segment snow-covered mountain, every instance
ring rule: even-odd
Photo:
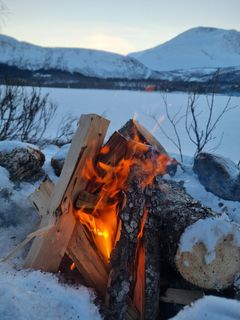
[[[131,57],[103,51],[87,49],[69,48],[50,48],[34,45],[24,42],[20,42],[13,38],[4,35],[0,35],[0,63],[6,64],[10,66],[15,66],[21,69],[33,70],[46,69],[57,69],[72,72],[78,72],[86,76],[104,78],[146,79],[150,76],[151,72],[150,70],[137,60]]]
[[[200,27],[191,29],[180,34],[171,40],[153,48],[139,52],[132,53],[128,56],[134,57],[151,69],[159,71],[166,71],[186,69],[207,68],[223,68],[227,67],[240,66],[240,32],[235,30],[228,30],[205,27]]]

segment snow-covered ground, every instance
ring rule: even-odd
[[[118,90],[99,90],[91,89],[87,90],[79,89],[54,89],[48,88],[41,91],[45,92],[49,92],[52,99],[59,105],[58,112],[51,126],[49,133],[54,136],[57,124],[60,118],[63,113],[70,113],[77,116],[88,113],[96,113],[105,117],[111,121],[108,136],[115,130],[118,130],[125,122],[134,117],[142,124],[151,131],[169,152],[177,152],[172,143],[164,137],[152,117],[156,117],[169,135],[173,136],[173,131],[165,115],[162,93],[156,92],[116,91]],[[220,122],[216,130],[216,136],[220,137],[222,132],[224,132],[222,143],[216,152],[231,159],[238,162],[240,158],[240,149],[237,142],[240,141],[240,131],[239,126],[240,112],[240,108],[236,108],[227,113]],[[167,97],[170,113],[175,114],[180,108],[183,113],[187,104],[188,95],[185,93],[168,93]],[[183,153],[187,155],[192,155],[195,150],[194,146],[190,141],[186,134],[184,126],[184,120],[178,125],[183,148]],[[200,118],[202,122],[206,119],[208,108],[205,95],[199,97],[198,104],[201,111]],[[216,95],[215,102],[216,116],[221,108],[227,103],[228,97],[223,95]],[[240,105],[240,97],[232,97],[230,104],[232,106]],[[209,150],[217,144],[217,139],[205,150]]]
[[[0,264],[0,319],[3,320],[23,320],[27,319],[36,320],[48,319],[53,320],[57,319],[72,320],[78,319],[89,320],[101,319],[99,312],[93,301],[94,297],[93,293],[89,290],[83,287],[72,287],[59,283],[57,277],[53,275],[34,271],[24,270],[20,270],[25,255],[28,247],[17,254],[17,256],[8,261]],[[2,195],[0,199],[0,259],[4,257],[31,232],[34,231],[39,220],[38,215],[26,200],[28,195],[35,190],[38,183],[33,184],[23,183],[15,191],[12,184],[9,180],[7,171],[0,167],[1,182],[0,185],[0,192],[5,189],[9,190],[10,195],[5,197]],[[187,319],[225,320],[236,319],[240,316],[240,303],[235,301],[212,297],[207,297],[195,303],[192,307],[182,311],[174,320]],[[195,198],[199,200],[204,204],[219,212],[226,212],[236,221],[240,221],[240,202],[227,201],[219,199],[212,194],[205,191],[193,173],[190,166],[192,158],[185,156],[185,172],[179,169],[174,179],[178,181],[183,179],[188,192]],[[49,146],[44,149],[46,157],[46,162],[44,167],[49,176],[56,181],[57,177],[54,174],[50,164],[50,160],[53,155],[59,152],[57,147],[53,146]],[[227,310],[230,303],[234,309],[231,312]],[[222,311],[218,312],[219,305],[221,305]],[[219,202],[223,202],[223,206],[219,207]]]
[[[81,319],[85,320],[96,319],[102,319],[93,300],[93,292],[83,287],[75,288],[59,283],[57,277],[50,274],[27,270],[21,271],[21,267],[27,247],[15,256],[7,262],[0,263],[0,320],[22,320],[29,319],[34,320],[47,319],[51,320],[60,319],[69,320]],[[149,115],[153,114],[162,119],[162,125],[168,124],[163,118],[164,112],[160,93],[151,93],[120,91],[83,90],[51,89],[42,89],[51,93],[51,98],[59,104],[58,114],[53,121],[49,134],[54,134],[61,114],[68,112],[78,116],[82,113],[97,113],[105,116],[111,120],[109,134],[120,127],[131,117],[137,117],[140,122],[149,129],[153,131],[155,135],[169,151],[175,151],[169,142],[163,138]],[[8,172],[0,167],[0,259],[4,257],[31,232],[34,231],[39,221],[38,215],[28,202],[26,197],[35,189],[38,184],[23,183],[16,188],[9,180]],[[185,156],[184,161],[185,173],[179,168],[174,179],[179,181],[184,180],[187,191],[194,197],[217,212],[223,212],[229,215],[230,219],[240,223],[240,202],[226,201],[221,199],[206,191],[198,181],[191,169],[192,157]],[[193,306],[182,311],[174,320],[188,319],[227,320],[240,318],[240,302],[212,297],[207,297],[197,302]],[[240,157],[240,150],[237,146],[240,137],[240,133],[238,128],[239,110],[233,110],[232,113],[227,114],[221,123],[219,131],[225,130],[224,140],[218,152],[237,161]],[[54,146],[49,146],[44,149],[46,157],[45,170],[55,182],[56,178],[50,164],[51,157],[58,152],[58,148]],[[169,107],[173,109],[185,104],[187,100],[186,94],[168,94]],[[181,136],[184,146],[184,153],[192,155],[193,149],[181,127]],[[216,96],[217,106],[224,104],[227,98],[223,96]],[[239,98],[233,98],[232,104],[240,103]],[[203,96],[200,101],[204,100]]]

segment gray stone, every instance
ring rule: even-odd
[[[239,169],[235,163],[229,159],[225,158],[221,156],[209,153],[203,152],[195,156],[193,170],[197,175],[199,180],[206,190],[211,192],[222,199],[236,201],[240,201],[240,173]]]
[[[24,143],[17,141],[5,141],[0,141],[0,165],[8,170],[10,175],[10,179],[15,182],[26,181],[35,181],[39,179],[44,173],[42,167],[45,161],[45,157],[43,153],[35,146],[30,144]]]

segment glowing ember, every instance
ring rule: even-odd
[[[72,271],[76,268],[76,264],[73,262],[70,266],[70,270]]]
[[[141,143],[138,143],[139,139],[134,135],[137,142],[129,141],[129,152],[132,156],[122,160],[114,166],[109,165],[102,162],[98,162],[95,169],[94,165],[91,160],[86,163],[84,174],[84,178],[87,180],[92,181],[99,186],[100,190],[98,201],[94,209],[90,214],[82,208],[75,213],[77,217],[91,232],[97,247],[108,262],[114,245],[116,236],[118,219],[118,212],[122,202],[125,189],[127,185],[127,181],[131,167],[134,166],[138,167],[137,173],[140,175],[143,187],[153,183],[154,177],[160,174],[164,174],[170,158],[164,154],[160,155],[150,151],[150,147]],[[144,226],[147,216],[147,212],[145,210],[140,232],[139,235],[139,239],[142,235]],[[101,149],[100,153],[105,154],[109,152],[109,147],[105,146]],[[144,160],[146,152],[151,152]]]
[[[141,223],[141,227],[138,235],[138,239],[141,239],[143,235],[143,231],[147,218],[147,213],[148,215],[146,208],[144,208],[144,211]]]

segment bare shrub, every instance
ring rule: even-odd
[[[188,100],[184,110],[181,108],[175,113],[170,112],[167,100],[167,96],[162,96],[164,106],[166,115],[166,119],[170,124],[173,130],[172,133],[166,131],[163,124],[159,122],[157,115],[150,115],[152,119],[153,119],[163,135],[177,148],[182,162],[183,160],[183,146],[181,138],[180,128],[184,127],[188,137],[195,147],[194,155],[196,155],[208,146],[210,142],[216,141],[215,146],[208,151],[215,151],[221,144],[224,132],[219,137],[215,133],[216,129],[219,123],[226,113],[233,109],[237,108],[239,106],[231,105],[231,96],[229,96],[224,106],[221,107],[216,104],[215,99],[215,92],[205,95],[206,102],[204,106],[199,104],[199,97],[201,96],[196,93],[188,93]],[[206,113],[204,119],[200,117],[202,112]]]
[[[76,121],[76,119],[69,116],[68,117],[64,116],[61,121],[60,126],[58,129],[57,134],[53,141],[45,136],[46,131],[50,124],[57,110],[57,105],[49,99],[49,94],[42,94],[41,89],[39,88],[35,88],[27,89],[19,85],[7,85],[0,88],[0,140],[18,140],[35,144],[42,145],[48,142],[66,141],[67,144],[71,139],[73,132],[73,127]]]

